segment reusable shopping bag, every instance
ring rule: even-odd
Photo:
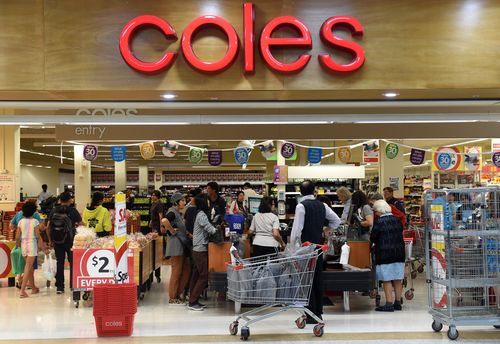
[[[53,279],[55,275],[57,270],[56,261],[53,259],[51,254],[49,254],[45,256],[45,260],[43,264],[42,265],[42,271],[44,276],[47,280],[51,280]]]
[[[22,255],[22,251],[20,247],[15,247],[11,252],[11,256],[12,270],[13,274],[18,275],[18,274],[22,274],[24,272],[25,262],[25,261]]]
[[[255,297],[262,300],[266,302],[274,302],[276,298],[276,282],[271,270],[269,266],[265,266],[262,270],[262,274],[258,279],[256,283],[256,293]]]

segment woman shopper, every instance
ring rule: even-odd
[[[346,187],[339,187],[336,192],[339,200],[344,206],[341,218],[342,223],[347,223],[349,219],[348,219],[351,207],[351,199],[352,195],[348,188]]]
[[[357,236],[358,240],[369,240],[370,236],[370,231],[373,225],[374,220],[373,211],[369,204],[368,199],[365,193],[361,191],[357,191],[352,194],[351,202],[353,209],[351,220],[351,224],[352,224],[358,229]]]
[[[181,293],[184,292],[188,284],[191,271],[191,266],[189,260],[190,241],[187,236],[186,227],[181,213],[186,205],[185,197],[180,193],[175,193],[169,200],[174,204],[168,211],[165,218],[162,219],[162,232],[167,234],[169,237],[166,249],[166,256],[170,257],[171,267],[171,273],[169,285],[169,305],[183,305],[184,301],[181,298]]]
[[[231,214],[238,214],[242,215],[246,217],[248,213],[247,209],[244,203],[245,195],[246,194],[242,191],[238,191],[236,195],[236,200],[233,201],[230,206],[229,209],[228,213]]]
[[[258,213],[253,218],[249,231],[249,235],[255,234],[252,247],[253,252],[251,257],[256,257],[264,255],[275,254],[277,253],[279,247],[284,248],[285,244],[279,232],[279,217],[272,212],[272,202],[271,198],[266,196],[262,198]]]
[[[40,233],[40,222],[33,217],[37,209],[36,204],[30,202],[25,204],[22,209],[23,213],[23,218],[19,221],[16,233],[16,246],[21,247],[22,255],[25,260],[25,266],[20,293],[20,298],[27,298],[28,296],[26,290],[28,283],[32,290],[31,294],[35,294],[39,293],[39,288],[35,286],[34,271],[34,263],[37,256],[39,246],[48,255],[48,250],[41,238]]]
[[[102,206],[104,199],[104,194],[100,192],[95,192],[92,197],[91,205],[84,210],[83,215],[83,221],[84,225],[94,230],[98,237],[104,237],[110,235],[112,228],[111,218],[108,210]]]
[[[197,212],[194,225],[193,234],[193,248],[192,252],[193,268],[190,285],[190,292],[188,309],[196,311],[203,311],[205,306],[199,302],[199,299],[204,290],[207,286],[208,280],[208,250],[209,234],[215,234],[217,230],[209,221],[209,212],[208,199],[206,194],[200,194],[195,197],[195,201]]]
[[[371,234],[370,239],[375,251],[376,270],[377,280],[382,281],[386,300],[386,304],[376,308],[376,311],[389,312],[396,310],[402,310],[401,302],[402,288],[402,281],[404,277],[405,247],[403,236],[403,226],[400,220],[395,217],[391,212],[391,208],[387,202],[383,200],[377,200],[373,206],[374,210],[378,217],[374,224]],[[395,300],[393,297],[393,287],[395,294]]]

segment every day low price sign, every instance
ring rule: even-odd
[[[121,162],[125,160],[126,158],[126,146],[112,146],[111,149],[111,157],[113,161],[117,162]]]

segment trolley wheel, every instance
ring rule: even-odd
[[[379,307],[380,305],[381,300],[381,296],[379,295],[377,295],[376,298],[376,306]]]
[[[241,332],[241,340],[246,341],[247,341],[250,335],[250,331],[248,327],[244,326],[246,327],[242,327]]]
[[[500,325],[494,325],[495,330],[496,329],[500,329]]]
[[[161,283],[161,277],[159,276],[156,277],[157,283]]]
[[[84,301],[88,301],[90,297],[89,292],[84,292],[84,293],[82,297],[82,298]]]
[[[74,304],[75,308],[77,308],[78,310],[80,302],[79,301],[75,301]]]
[[[50,288],[51,284],[51,282],[52,281],[48,280],[46,282],[46,287],[49,288]]]
[[[424,271],[424,265],[422,264],[421,263],[417,269],[418,273],[423,273]]]
[[[409,290],[405,292],[405,296],[406,300],[412,300],[414,298],[414,294],[412,290]]]
[[[443,324],[435,321],[435,319],[432,324],[432,328],[434,332],[440,332],[442,330],[443,326]]]
[[[239,323],[235,321],[230,324],[229,329],[230,334],[234,336],[235,335],[237,335],[238,331],[238,327]]]
[[[459,333],[455,326],[450,326],[447,333],[449,339],[451,340],[455,340],[458,339],[459,335]]]
[[[322,337],[324,333],[324,325],[322,324],[318,324],[314,326],[313,332],[316,337]]]
[[[300,329],[304,329],[306,326],[306,319],[303,317],[301,317],[295,320],[295,322],[296,326]]]
[[[417,272],[416,270],[412,270],[411,273],[411,277],[412,279],[416,279],[417,277]]]
[[[371,299],[375,299],[378,295],[378,291],[376,289],[372,289],[370,292],[370,297]]]

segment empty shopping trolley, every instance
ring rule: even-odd
[[[291,310],[297,312],[300,316],[295,322],[298,328],[303,329],[306,325],[306,316],[310,316],[318,322],[313,329],[314,336],[321,337],[324,331],[324,322],[308,309],[306,307],[309,302],[317,259],[324,251],[328,250],[328,246],[307,245],[292,252],[287,252],[242,260],[241,265],[227,265],[228,291],[228,298],[238,303],[252,305],[262,305],[239,316],[229,326],[230,333],[235,336],[238,332],[239,323],[242,318],[245,322],[241,329],[241,339],[247,340],[250,335],[249,325]],[[271,311],[266,312],[274,307],[279,307]],[[250,316],[254,316],[251,320]]]

